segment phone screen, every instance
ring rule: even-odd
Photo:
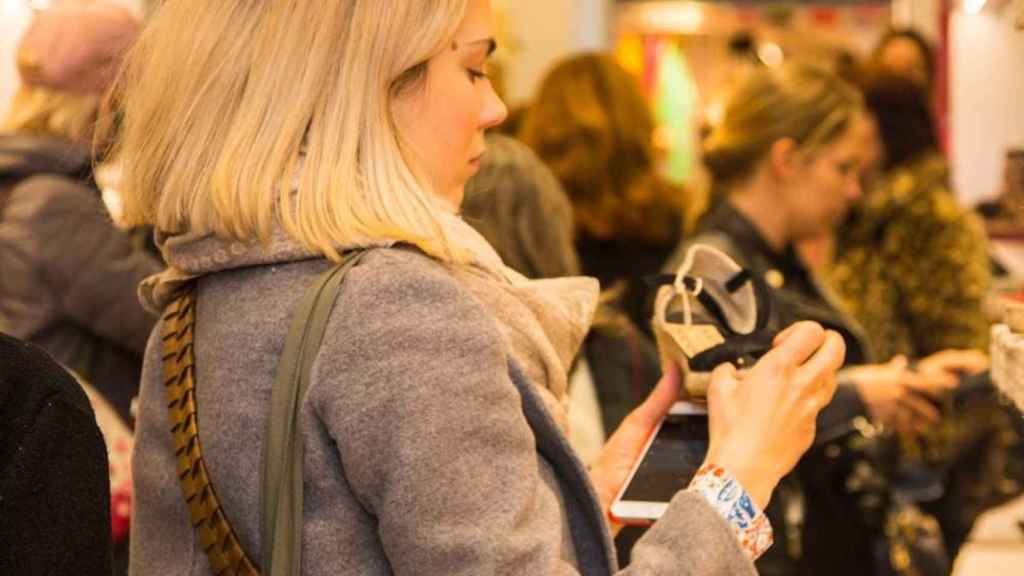
[[[709,445],[708,418],[706,414],[670,414],[665,420],[638,467],[629,485],[621,497],[622,501],[669,502],[681,490],[687,487],[704,460]]]

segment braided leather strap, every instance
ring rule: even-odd
[[[165,309],[162,327],[163,365],[165,392],[177,461],[177,471],[192,523],[196,530],[213,572],[219,576],[258,576],[259,572],[246,555],[221,506],[211,482],[203,457],[200,444],[198,418],[195,395],[195,378],[194,333],[196,301],[194,287],[189,289]]]

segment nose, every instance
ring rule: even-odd
[[[846,194],[848,201],[857,201],[863,194],[863,188],[862,179],[858,173],[848,181]]]
[[[493,88],[488,81],[484,99],[484,103],[481,109],[479,121],[481,131],[492,128],[502,123],[508,117],[508,108]]]

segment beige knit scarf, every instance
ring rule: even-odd
[[[582,277],[542,280],[529,280],[503,264],[497,253],[475,230],[456,216],[446,214],[442,221],[450,238],[468,249],[473,256],[470,264],[448,266],[452,276],[472,294],[492,314],[509,356],[515,360],[539,391],[554,419],[567,432],[568,371],[589,329],[598,302],[599,286],[595,279]],[[167,270],[144,281],[140,288],[140,298],[149,309],[159,311],[170,301],[183,283],[215,272],[236,268],[317,258],[318,256],[278,230],[268,245],[246,244],[209,235],[184,234],[168,236],[158,235],[157,241],[169,266]],[[356,242],[340,248],[344,250],[392,246],[395,241],[375,239]]]

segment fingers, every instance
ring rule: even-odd
[[[988,356],[977,350],[947,350],[932,355],[921,361],[922,370],[931,370],[972,375],[982,372],[990,367]]]
[[[907,368],[908,364],[908,360],[906,356],[902,355],[898,355],[893,357],[890,361],[884,364],[885,367],[890,369],[896,372],[903,372]]]
[[[845,360],[846,347],[844,339],[836,332],[830,330],[825,333],[824,343],[814,352],[812,357],[799,368],[797,373],[799,377],[804,378],[808,381],[814,381],[825,375],[833,373],[841,368]]]
[[[797,331],[806,328],[807,325],[819,325],[815,322],[807,321],[801,321],[792,324],[776,335],[773,341],[773,345],[776,346],[780,345]]]
[[[957,387],[959,380],[956,376],[947,372],[939,371],[935,372],[920,373],[918,372],[908,372],[902,380],[904,385],[911,391],[927,396],[934,399],[940,399],[951,390]]]
[[[736,367],[730,363],[726,363],[716,367],[711,374],[708,394],[720,394],[739,384],[739,374]]]
[[[791,325],[785,329],[775,336],[773,340],[773,345],[777,346],[787,339],[793,332],[797,327],[798,323]]]
[[[671,407],[678,398],[680,385],[680,372],[678,366],[673,362],[664,362],[663,366],[664,372],[662,377],[643,403],[638,407],[634,411],[630,416],[637,419],[639,424],[653,428],[660,420],[666,416]]]
[[[967,351],[958,351],[958,356],[960,371],[970,375],[978,374],[990,368],[990,360],[988,356],[982,352],[975,350],[969,350]]]
[[[762,357],[762,361],[777,362],[784,366],[797,366],[803,364],[825,342],[825,331],[819,324],[812,322],[798,322],[779,334],[775,340],[775,347]]]
[[[741,384],[740,383],[738,371],[734,365],[728,363],[717,366],[710,375],[707,393],[708,408],[714,419],[714,414],[724,397],[727,401]]]
[[[907,412],[914,420],[921,421],[926,424],[931,425],[938,424],[941,419],[940,413],[936,407],[923,398],[912,393],[904,395],[900,400],[901,408]]]

